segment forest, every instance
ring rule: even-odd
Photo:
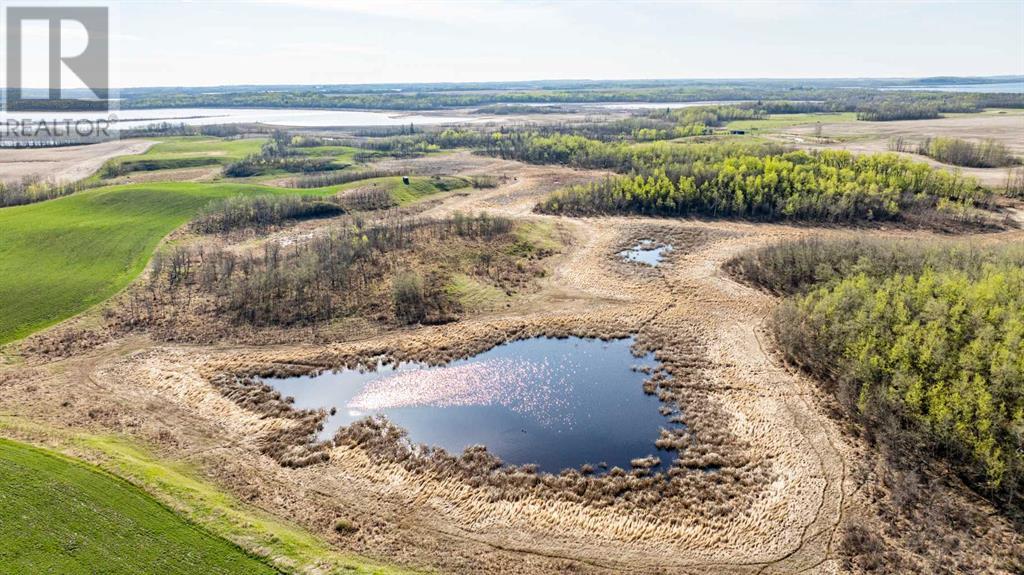
[[[1024,268],[1024,247],[1015,244],[989,248],[956,241],[813,240],[781,243],[744,254],[728,262],[726,268],[744,281],[787,297],[771,318],[771,331],[785,358],[822,379],[848,412],[862,420],[878,440],[891,442],[913,457],[922,445],[956,465],[973,485],[1013,506],[1020,506],[1019,491],[1024,474]]]
[[[949,216],[966,218],[967,208],[988,202],[990,192],[958,174],[945,172],[890,154],[855,156],[847,152],[827,150],[813,153],[801,151],[770,155],[730,154],[719,159],[674,164],[670,161],[654,167],[643,166],[630,175],[613,177],[586,185],[571,187],[554,193],[537,207],[539,212],[584,215],[624,213],[667,216],[696,215],[774,220],[789,219],[843,222],[898,219],[908,211],[938,210]]]

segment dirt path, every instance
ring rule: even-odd
[[[497,188],[452,195],[425,214],[486,211],[552,223],[572,240],[556,258],[540,292],[509,308],[453,324],[420,328],[338,343],[264,347],[155,344],[135,338],[60,364],[0,369],[0,409],[58,425],[99,427],[130,434],[157,446],[168,457],[187,460],[244,499],[316,531],[343,548],[397,562],[459,573],[834,573],[842,570],[836,551],[845,513],[869,506],[851,469],[860,449],[827,415],[828,401],[811,382],[782,367],[769,351],[762,325],[776,300],[727,277],[721,263],[746,249],[800,236],[848,234],[908,235],[901,231],[848,231],[776,225],[627,218],[573,219],[532,214],[534,203],[554,188],[603,176],[597,173],[457,156],[464,168],[481,173],[507,172],[515,176]],[[553,499],[475,486],[457,478],[412,471],[398,463],[375,460],[359,447],[332,447],[329,462],[297,469],[284,468],[259,451],[259,439],[290,425],[287,419],[262,416],[226,398],[207,381],[211,373],[257,365],[339,365],[345,358],[387,351],[397,357],[450,357],[512,338],[538,333],[610,334],[633,333],[656,350],[678,384],[679,407],[692,431],[710,451],[702,456],[738,460],[722,466],[722,475],[697,471],[691,479],[693,501],[653,500],[649,510],[622,505],[595,506],[585,500]],[[665,264],[655,269],[625,262],[615,255],[623,246],[642,237],[672,238],[675,248]],[[338,535],[330,527],[340,516],[361,526],[356,534]]]
[[[44,180],[69,182],[83,179],[93,174],[109,159],[124,155],[142,154],[155,143],[141,140],[120,140],[89,145],[34,149],[0,149],[0,181],[13,181],[25,178],[40,178]]]

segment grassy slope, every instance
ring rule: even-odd
[[[202,479],[199,473],[189,465],[164,460],[126,438],[115,436],[73,433],[61,428],[54,428],[20,418],[11,418],[0,415],[0,434],[35,438],[60,445],[65,449],[94,454],[102,463],[102,470],[124,478],[201,529],[238,545],[272,561],[274,565],[295,573],[320,573],[336,575],[407,575],[416,572],[379,564],[362,557],[338,552],[316,535],[242,502]],[[0,560],[0,575],[7,574]],[[0,502],[7,492],[0,488]],[[140,571],[136,573],[163,573],[159,571]],[[5,524],[0,520],[0,534]],[[199,570],[194,573],[205,573],[209,571]],[[0,558],[4,548],[0,544]]]
[[[247,554],[234,545],[186,522],[141,490],[113,476],[79,462],[22,444],[0,439],[0,542],[0,573],[123,574],[151,573],[191,575],[195,573],[224,574],[272,574],[278,571]]]
[[[440,191],[429,178],[413,178],[409,186],[403,185],[400,177],[380,178],[314,190],[298,190],[257,185],[222,183],[156,183],[103,187],[50,201],[0,209],[0,344],[15,340],[81,312],[113,295],[138,275],[162,238],[186,222],[204,205],[212,200],[236,195],[261,193],[326,195],[345,189],[375,184],[385,186],[401,204]],[[456,181],[443,179],[449,190]]]
[[[137,275],[162,237],[188,220],[194,212],[211,199],[242,193],[253,186],[174,184],[103,187],[51,201],[0,210],[0,302],[4,309],[0,317],[0,343],[13,340],[79,312],[115,293]]]
[[[196,165],[227,164],[241,159],[251,154],[259,153],[265,139],[253,138],[230,140],[212,137],[190,136],[163,138],[143,154],[122,156],[108,161],[109,165],[128,165],[142,163],[149,164],[153,169],[174,168]],[[100,170],[93,178],[98,179],[104,170]]]

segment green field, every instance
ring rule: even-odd
[[[240,160],[249,155],[259,153],[265,139],[251,138],[230,140],[212,137],[194,136],[164,138],[142,154],[122,156],[108,161],[104,168],[90,179],[98,180],[109,173],[173,169],[209,165],[223,165]]]
[[[226,165],[243,159],[248,156],[259,154],[263,145],[267,140],[263,138],[228,139],[200,136],[165,137],[148,150],[141,154],[123,156],[109,160],[102,170],[90,178],[93,182],[117,174],[125,174],[133,172],[163,170],[215,165]],[[360,149],[344,146],[295,147],[296,154],[313,158],[331,158],[335,164],[345,165],[355,163],[355,155]],[[286,174],[282,170],[262,175],[264,176]]]
[[[727,123],[725,128],[731,130],[743,130],[749,132],[770,132],[795,126],[819,123],[844,123],[856,121],[856,113],[850,112],[842,113],[813,113],[791,114],[774,114],[765,119],[755,120],[740,120]]]
[[[122,480],[95,468],[50,452],[7,440],[0,439],[0,550],[0,574],[57,573],[62,575],[103,573],[132,575],[148,573],[193,575],[198,574],[273,574],[279,571],[246,553],[235,545],[185,521],[146,493]]]
[[[351,163],[355,161],[354,158],[355,154],[363,151],[358,148],[346,146],[319,146],[317,147],[304,147],[296,148],[296,151],[302,155],[312,157],[333,157],[336,162]]]
[[[398,203],[410,202],[431,194],[466,185],[464,180],[453,178],[432,179],[414,176],[407,187],[398,176],[354,182],[328,188],[300,190],[248,184],[167,182],[103,187],[44,202],[0,209],[0,302],[4,303],[0,317],[0,344],[15,340],[81,312],[113,295],[139,274],[162,238],[191,219],[202,207],[212,200],[243,194],[265,193],[327,195],[346,189],[376,185],[386,187]]]

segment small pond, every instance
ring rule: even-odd
[[[619,255],[628,261],[657,267],[672,249],[672,246],[667,244],[659,244],[650,239],[642,239],[636,246],[618,253]]]
[[[679,426],[658,411],[662,405],[657,397],[643,393],[642,382],[648,377],[640,370],[659,366],[652,354],[642,357],[632,355],[632,338],[615,340],[534,338],[504,344],[476,356],[433,368],[408,362],[394,366],[383,365],[374,371],[346,370],[314,376],[264,380],[284,395],[295,397],[295,407],[338,409],[327,421],[321,436],[327,440],[340,427],[373,414],[382,414],[408,431],[412,442],[439,446],[456,455],[470,445],[481,444],[507,464],[536,464],[540,470],[554,473],[591,463],[601,473],[600,463],[631,469],[630,460],[656,454],[662,459],[660,470],[668,468],[675,453],[659,452],[654,444],[660,429]]]

